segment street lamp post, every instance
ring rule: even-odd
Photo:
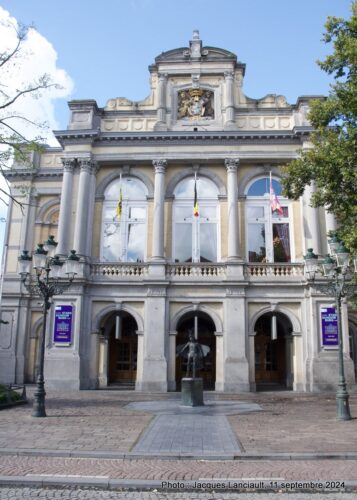
[[[356,290],[356,286],[350,283],[353,273],[357,271],[357,264],[356,257],[354,257],[354,270],[350,264],[350,255],[341,242],[340,243],[335,236],[329,243],[330,250],[332,257],[328,254],[322,262],[318,262],[318,256],[313,253],[313,249],[308,249],[307,254],[304,256],[306,273],[308,280],[312,282],[317,290],[328,296],[334,296],[336,307],[338,334],[339,379],[336,394],[337,414],[336,416],[338,420],[350,420],[351,416],[349,406],[349,396],[347,388],[344,370],[343,343],[341,312],[341,308],[342,298],[350,295]],[[327,278],[327,282],[316,284],[315,279],[320,276]]]
[[[31,295],[40,296],[43,300],[43,321],[42,334],[40,344],[40,355],[39,370],[38,370],[32,415],[34,417],[46,417],[45,404],[44,373],[45,338],[46,334],[47,312],[51,306],[51,300],[53,296],[62,294],[69,288],[78,271],[79,258],[73,249],[68,257],[63,261],[55,253],[57,242],[54,241],[54,237],[50,236],[48,240],[43,244],[39,244],[32,258],[25,249],[18,259],[19,263],[19,272],[22,282]],[[67,279],[61,279],[61,268],[65,263],[65,272]],[[31,274],[31,266],[35,270],[35,274]]]

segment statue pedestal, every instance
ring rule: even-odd
[[[195,406],[204,406],[203,397],[203,378],[181,378],[181,405],[194,407]]]

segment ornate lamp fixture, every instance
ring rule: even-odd
[[[341,242],[335,236],[327,242],[330,248],[331,256],[327,254],[322,262],[319,262],[318,256],[313,253],[313,249],[308,249],[306,255],[304,256],[306,277],[314,286],[319,291],[328,296],[334,296],[335,300],[337,317],[338,331],[339,374],[339,379],[336,393],[337,411],[337,419],[342,420],[350,420],[351,416],[349,406],[349,396],[347,389],[344,371],[343,344],[341,313],[341,306],[342,298],[350,295],[356,290],[356,286],[351,284],[353,274],[357,272],[357,257],[353,258],[354,264],[354,268],[352,267],[350,254]],[[319,277],[327,278],[325,283],[316,284],[315,281]]]
[[[79,270],[79,258],[76,254],[75,250],[71,250],[71,252],[67,259],[61,261],[60,257],[55,255],[57,243],[51,235],[48,240],[43,244],[39,243],[32,257],[30,256],[28,251],[24,250],[18,259],[19,265],[19,273],[23,284],[30,294],[36,296],[40,296],[43,300],[43,324],[41,341],[40,346],[40,359],[36,390],[34,394],[34,402],[32,416],[37,417],[46,417],[45,404],[44,375],[44,365],[45,343],[47,312],[51,306],[51,300],[53,296],[62,294],[69,288]],[[62,267],[65,263],[65,273],[66,277],[62,277]],[[35,273],[31,273],[33,267]]]

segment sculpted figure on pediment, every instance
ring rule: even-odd
[[[199,88],[191,88],[191,89],[179,91],[178,96],[178,106],[177,119],[214,119],[214,107],[213,103],[214,95],[212,91]]]

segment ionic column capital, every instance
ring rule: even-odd
[[[158,173],[165,174],[167,166],[167,161],[165,160],[160,159],[158,160],[153,160],[152,163],[153,165],[155,170],[155,174],[160,174]]]
[[[235,158],[227,158],[229,159],[225,159],[225,165],[228,173],[232,172],[235,173],[237,172],[239,164],[239,159]]]

